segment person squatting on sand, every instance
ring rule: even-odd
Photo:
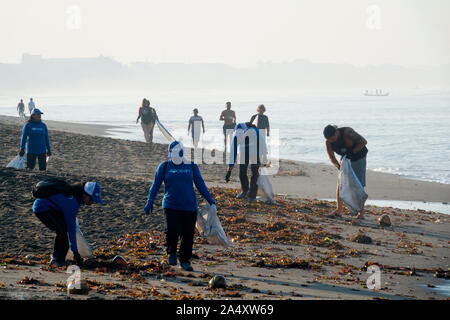
[[[23,128],[22,132],[19,156],[24,156],[25,152],[25,147],[26,145],[27,161],[27,169],[33,170],[36,164],[36,157],[38,160],[40,171],[46,171],[46,155],[51,156],[50,144],[47,127],[41,120],[41,114],[43,114],[38,108],[34,108],[30,117],[30,118]]]
[[[200,125],[201,125],[204,135],[205,131],[204,122],[201,116],[198,115],[198,110],[196,107],[193,111],[194,115],[190,117],[189,121],[188,130],[188,136],[190,132],[191,134],[194,148],[197,148],[200,137],[201,132]]]
[[[47,227],[56,233],[53,252],[50,264],[59,267],[65,265],[66,256],[69,249],[69,240],[70,242],[70,248],[74,254],[74,258],[79,266],[83,261],[78,251],[76,236],[76,220],[80,206],[84,204],[89,205],[96,203],[102,204],[100,185],[96,182],[77,183],[70,185],[61,180],[54,179],[50,179],[39,182],[33,193],[37,198],[34,202],[33,207],[33,211],[37,218]]]
[[[339,128],[333,125],[327,125],[324,129],[323,133],[326,140],[326,146],[327,152],[331,161],[336,168],[340,171],[340,162],[338,162],[334,154],[335,153],[339,154],[342,158],[345,154],[349,160],[350,158],[352,168],[363,187],[366,187],[366,158],[368,151],[367,146],[367,141],[350,127],[345,127]],[[339,183],[338,183],[336,192],[337,204],[337,209],[330,214],[341,214],[343,205],[339,192]],[[363,215],[363,210],[360,211],[357,217],[362,219]]]
[[[225,153],[227,149],[227,140],[231,139],[233,134],[233,129],[235,128],[236,124],[236,116],[235,112],[231,109],[231,102],[227,102],[226,105],[226,109],[222,111],[219,120],[224,121],[223,130],[224,137],[224,141]]]
[[[211,206],[215,204],[203,180],[197,164],[188,162],[183,156],[183,147],[180,142],[174,141],[169,145],[168,154],[169,160],[161,163],[158,167],[155,175],[153,183],[149,191],[148,201],[144,209],[145,214],[150,214],[153,210],[153,206],[155,198],[159,191],[161,185],[164,181],[165,189],[162,205],[166,219],[165,231],[166,237],[167,254],[169,255],[168,261],[170,265],[177,265],[177,250],[178,238],[181,237],[181,242],[179,252],[180,267],[187,271],[193,271],[190,261],[192,254],[193,241],[198,207],[196,194],[193,187],[193,182],[201,194]]]
[[[258,128],[263,135],[271,136],[269,130],[270,132],[269,120],[267,116],[263,114],[266,110],[265,106],[262,104],[257,107],[257,114],[253,115],[250,120],[250,122]]]
[[[136,122],[137,124],[140,118],[141,120],[141,126],[143,130],[146,142],[151,144],[153,139],[153,131],[156,120],[158,120],[158,117],[154,108],[150,107],[150,101],[144,98],[138,112],[138,119],[137,117]]]
[[[228,170],[225,177],[225,181],[229,182],[233,167],[236,162],[237,156],[239,153],[239,175],[242,191],[237,197],[240,199],[248,196],[247,198],[249,202],[255,201],[258,189],[257,182],[259,174],[259,168],[262,164],[264,167],[267,163],[267,148],[265,140],[263,136],[255,126],[249,122],[245,123],[240,123],[236,126],[233,137],[231,142],[228,166]],[[249,165],[252,174],[249,187],[247,172]]]

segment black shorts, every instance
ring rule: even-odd
[[[223,133],[225,137],[227,134],[227,130],[233,129],[233,131],[236,125],[237,124],[235,124],[230,124],[226,125],[223,125]]]

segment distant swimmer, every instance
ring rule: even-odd
[[[266,110],[265,106],[262,104],[257,107],[257,114],[253,115],[250,120],[250,122],[254,125],[260,130],[261,134],[269,136],[270,134],[269,130],[270,130],[268,117],[264,114]]]
[[[30,98],[30,100],[28,104],[29,111],[30,113],[30,117],[32,113],[32,112],[35,107],[35,102],[34,104],[33,98]]]
[[[23,101],[23,99],[21,99],[17,107],[17,111],[18,111],[20,119],[21,118],[25,118],[24,108],[25,108]]]
[[[236,117],[235,113],[231,108],[231,102],[227,102],[226,105],[226,110],[223,110],[220,116],[219,120],[224,121],[223,130],[224,137],[225,153],[226,151],[228,139],[230,142],[236,125]]]
[[[190,117],[189,121],[188,130],[188,135],[191,134],[193,142],[194,148],[198,148],[198,143],[200,139],[201,130],[200,126],[202,127],[203,133],[204,135],[205,131],[204,122],[201,116],[198,115],[199,111],[196,107],[193,111],[194,115]]]
[[[141,120],[141,126],[144,133],[144,135],[146,142],[151,144],[152,143],[153,135],[153,131],[156,120],[158,120],[158,117],[154,108],[150,107],[150,101],[144,98],[138,112],[138,119],[137,117],[136,122],[137,124],[140,118]]]
[[[344,127],[338,128],[337,126],[327,125],[324,129],[323,133],[326,140],[326,147],[330,160],[337,169],[340,170],[340,162],[338,162],[334,154],[336,153],[342,156],[346,155],[349,160],[350,158],[352,168],[363,187],[366,187],[366,158],[368,151],[367,146],[367,141],[350,127]],[[337,209],[330,214],[341,214],[343,205],[339,192],[339,183],[336,191],[337,205]],[[362,219],[363,215],[363,210],[360,211],[357,217]]]
[[[43,113],[35,107],[30,118],[23,128],[22,133],[19,156],[24,156],[26,146],[27,160],[27,168],[30,170],[34,170],[36,163],[36,158],[38,159],[39,169],[41,171],[46,171],[46,156],[51,156],[50,143],[47,127],[41,120],[41,116]]]

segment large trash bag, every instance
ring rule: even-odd
[[[217,210],[215,205],[213,206],[206,204],[198,211],[197,216],[197,221],[196,225],[197,229],[207,240],[211,244],[221,245],[228,246],[229,244],[228,240],[217,215]]]
[[[351,167],[351,162],[345,155],[342,161],[341,168],[338,179],[340,196],[342,200],[349,210],[351,214],[355,214],[363,209],[366,199],[367,201],[368,196],[359,180]]]
[[[84,236],[80,228],[78,221],[78,219],[76,219],[76,238],[78,250],[79,254],[84,258],[90,258],[94,256],[92,250],[84,237]],[[73,260],[73,254],[72,250],[69,249],[69,250],[66,256],[66,259],[71,260]]]
[[[268,178],[267,172],[267,168],[262,168],[259,176],[257,182],[258,187],[258,191],[260,191],[262,195],[257,199],[264,202],[275,202],[272,186]]]
[[[6,167],[9,168],[13,168],[22,170],[26,168],[26,156],[21,156],[17,155],[13,160],[8,163]]]

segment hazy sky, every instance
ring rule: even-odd
[[[450,63],[450,0],[307,0],[156,0],[96,1],[72,0],[0,0],[0,62],[11,63],[20,62],[22,53],[40,54],[47,58],[58,57],[91,57],[101,55],[112,57],[124,63],[135,61],[196,63],[201,62],[218,62],[240,67],[253,66],[262,61],[282,62],[297,59],[308,59],[314,62],[349,63],[359,65],[391,63],[402,65],[437,65]]]

